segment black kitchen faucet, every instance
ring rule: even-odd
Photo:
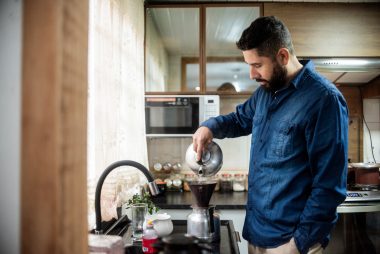
[[[131,166],[136,168],[140,170],[145,176],[148,180],[148,184],[150,191],[153,196],[155,196],[159,194],[159,190],[156,184],[152,175],[146,167],[145,167],[141,164],[134,161],[128,160],[122,160],[113,163],[104,170],[98,181],[95,194],[95,207],[96,223],[95,234],[102,234],[101,215],[100,200],[101,196],[101,192],[104,181],[107,175],[113,170],[121,166]]]

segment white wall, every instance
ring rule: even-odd
[[[363,110],[366,121],[371,134],[372,139],[373,155],[372,154],[371,148],[370,137],[369,132],[364,122],[363,123],[363,127],[364,131],[363,136],[363,144],[364,162],[374,162],[373,156],[378,164],[380,161],[380,99],[364,99],[363,104]]]
[[[21,53],[22,13],[22,2],[19,0],[1,0],[0,3],[0,94],[0,117],[1,121],[0,128],[0,225],[0,253],[4,253],[11,254],[20,252],[20,151],[21,101]]]

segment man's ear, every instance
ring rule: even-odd
[[[289,61],[290,55],[289,51],[287,50],[289,49],[284,48],[280,48],[278,52],[276,57],[279,64],[281,64],[283,66],[287,65]]]

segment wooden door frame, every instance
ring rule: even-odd
[[[86,164],[87,144],[87,59],[88,37],[88,20],[89,4],[87,0],[59,0],[55,1],[41,0],[24,0],[23,5],[23,40],[22,75],[21,187],[21,253],[88,253],[87,230],[87,168]]]

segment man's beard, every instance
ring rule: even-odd
[[[286,85],[287,69],[284,67],[283,67],[277,63],[275,63],[273,71],[273,74],[271,78],[266,85],[262,87],[267,91],[271,92],[275,92],[285,87],[287,84]],[[259,79],[255,81],[265,81],[260,79]]]

